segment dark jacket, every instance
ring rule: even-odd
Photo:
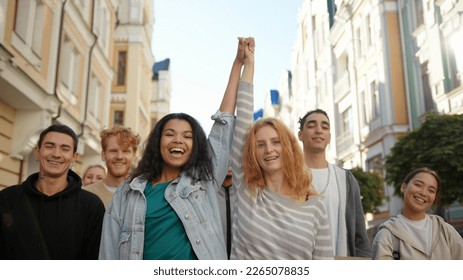
[[[83,180],[74,172],[69,169],[67,178],[68,186],[62,191],[51,196],[47,196],[36,189],[35,184],[38,178],[38,173],[31,174],[22,184],[9,187],[0,192],[0,259],[97,259],[98,255],[104,211],[104,206],[101,200],[95,195],[81,188]]]
[[[349,256],[367,258],[371,258],[372,256],[371,248],[365,225],[364,214],[361,199],[360,188],[358,182],[354,176],[350,171],[346,170],[346,216],[347,238]]]

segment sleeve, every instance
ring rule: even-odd
[[[214,178],[218,183],[218,187],[220,184],[225,178],[229,166],[231,142],[233,129],[235,123],[234,116],[230,115],[230,114],[217,111],[211,118],[215,121],[208,137],[209,148],[210,148],[213,165]]]
[[[101,238],[102,226],[103,218],[105,210],[104,205],[100,198],[93,194],[90,194],[93,196],[90,204],[92,207],[88,213],[87,220],[87,230],[86,255],[87,253],[86,259],[93,260],[97,260],[98,258],[100,242]]]
[[[0,190],[0,260],[5,260],[6,258],[6,248],[4,232],[5,229],[3,228],[5,227],[3,219],[4,214],[4,210],[3,208],[6,204],[5,202],[4,204],[2,192]]]
[[[372,259],[377,260],[393,260],[393,249],[394,251],[393,244],[393,239],[392,241],[393,236],[391,232],[386,228],[381,228],[376,234],[374,240],[372,244]]]
[[[347,170],[347,184],[351,186],[352,195],[354,211],[355,215],[354,219],[355,219],[354,231],[355,235],[354,237],[355,241],[355,252],[350,252],[351,255],[357,257],[371,258],[372,256],[370,244],[366,229],[363,209],[361,201],[360,190],[359,184],[351,172]],[[346,205],[351,205],[350,203]]]
[[[463,260],[463,239],[453,226],[447,223],[444,224],[447,228],[448,233],[449,237],[449,247],[451,251],[451,254],[452,260]]]
[[[98,259],[103,260],[116,260],[120,259],[119,252],[119,246],[120,237],[122,229],[115,211],[119,204],[115,203],[115,198],[110,203],[107,210],[104,214],[100,246]]]
[[[315,238],[315,242],[312,255],[312,259],[317,260],[333,260],[334,258],[332,243],[331,233],[329,224],[326,210],[324,206],[320,200],[318,210],[318,226],[314,234]]]
[[[237,104],[237,115],[235,127],[234,126],[231,154],[232,178],[233,187],[236,188],[237,193],[244,183],[244,172],[242,169],[242,152],[245,141],[246,141],[247,133],[253,122],[253,111],[254,107],[253,98],[253,84],[241,80],[238,87]]]

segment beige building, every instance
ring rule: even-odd
[[[6,0],[0,2],[0,179],[0,188],[19,183],[39,168],[32,155],[32,151],[37,142],[39,133],[53,123],[66,124],[75,130],[79,137],[79,163],[73,169],[79,173],[87,164],[100,162],[100,130],[118,123],[129,126],[143,137],[150,131],[151,71],[154,60],[151,50],[153,15],[153,0],[127,1],[108,0],[94,1],[70,0],[50,1]]]
[[[115,67],[116,73],[112,89],[110,107],[110,126],[117,124],[129,127],[134,131],[140,134],[142,140],[149,134],[151,126],[150,112],[152,67],[154,63],[154,57],[151,50],[152,36],[153,30],[152,26],[154,22],[152,1],[142,0],[134,1],[120,1],[118,16],[118,20],[115,26],[114,45],[115,50],[113,59]]]

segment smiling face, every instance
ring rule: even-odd
[[[46,177],[57,178],[67,176],[67,172],[71,164],[75,162],[77,158],[77,153],[73,149],[74,142],[72,137],[64,133],[54,132],[53,131],[48,133],[44,136],[40,147],[36,147],[34,151],[35,156],[40,165],[40,175]]]
[[[179,170],[187,163],[190,158],[192,152],[193,144],[193,134],[191,125],[187,121],[179,119],[171,119],[166,123],[164,127],[161,135],[160,148],[162,158],[166,166],[170,168]]]
[[[133,163],[136,157],[134,149],[127,143],[120,142],[117,136],[110,136],[107,141],[106,150],[102,151],[101,155],[102,159],[106,164],[108,170],[107,177],[118,180],[119,179],[125,179],[129,173],[131,169]]]
[[[264,174],[268,174],[283,170],[282,167],[281,145],[279,136],[277,132],[274,128],[269,125],[264,125],[256,131],[255,135],[256,143],[256,151],[257,161]]]
[[[401,184],[401,190],[404,194],[404,207],[403,212],[404,216],[412,220],[418,220],[423,219],[426,212],[433,204],[436,198],[437,193],[438,189],[438,184],[436,178],[432,175],[428,173],[424,172],[420,172],[413,176],[409,182]]]
[[[83,178],[83,185],[85,186],[91,184],[92,184],[97,181],[102,180],[105,178],[106,174],[105,170],[101,167],[97,166],[89,167]]]
[[[302,130],[299,131],[298,136],[299,140],[302,141],[305,151],[312,152],[324,152],[327,146],[330,142],[331,136],[329,119],[324,115],[320,113],[314,113],[306,117],[305,123],[302,126]]]

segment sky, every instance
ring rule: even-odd
[[[171,95],[170,111],[187,113],[198,119],[208,135],[213,122],[210,118],[218,109],[227,84],[231,68],[236,52],[238,41],[237,37],[254,37],[256,42],[254,83],[255,111],[263,107],[266,93],[271,89],[277,89],[280,81],[283,70],[289,70],[291,65],[291,51],[296,39],[298,10],[305,0],[235,0],[231,1],[221,0],[154,0],[154,17],[152,50],[157,62],[170,58],[171,84],[172,88]]]

